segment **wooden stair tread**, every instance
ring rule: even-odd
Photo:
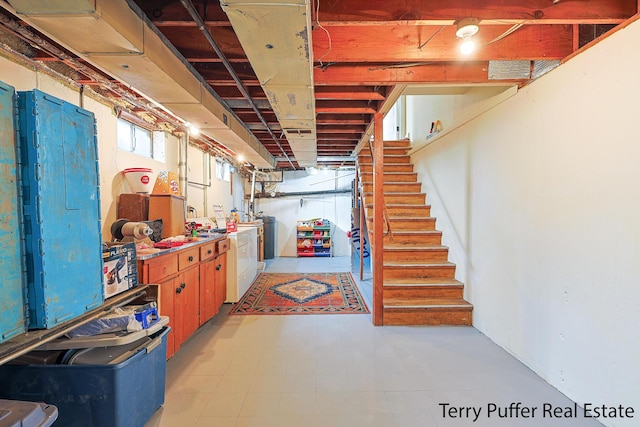
[[[418,184],[422,185],[421,183],[417,182],[397,181],[386,181],[385,180],[384,185],[404,185],[411,184],[415,185]],[[413,173],[411,172],[389,172],[392,173]],[[366,182],[363,184],[368,185],[374,185],[370,182]]]
[[[429,262],[424,260],[422,261],[406,261],[402,262],[392,261],[384,261],[384,267],[414,267],[418,266],[431,267],[448,267],[455,266],[455,264],[448,261],[437,261]]]
[[[427,193],[417,192],[389,192],[385,191],[384,190],[383,195],[424,195]],[[373,197],[373,193],[370,193],[366,192],[362,194],[366,197],[370,196]]]
[[[438,230],[417,230],[419,231],[401,229],[399,230],[392,230],[393,234],[396,235],[413,235],[432,234],[442,234],[442,231]],[[373,230],[369,230],[369,234],[373,234]]]
[[[387,208],[404,208],[413,207],[417,209],[424,209],[432,207],[428,204],[386,204]],[[373,204],[367,204],[364,206],[368,209],[373,209]]]
[[[417,175],[417,172],[403,172],[387,171],[382,172],[386,175],[409,175],[407,174],[413,175]],[[373,175],[373,172],[362,172],[361,175]]]
[[[423,309],[432,308],[436,309],[455,308],[472,309],[473,305],[463,299],[455,298],[409,298],[405,299],[399,298],[386,298],[383,303],[385,309],[415,309],[419,308]]]
[[[450,249],[446,246],[440,245],[406,245],[408,244],[396,245],[388,243],[383,245],[384,251],[405,251],[409,250],[422,251],[441,251]]]
[[[395,167],[399,166],[408,167],[413,167],[414,165],[410,162],[389,162],[389,161],[385,163],[384,167],[390,166]],[[357,162],[357,167],[360,168],[364,168],[364,167],[373,169],[373,161],[372,163],[370,159],[366,161],[361,160]]]
[[[398,216],[394,215],[394,216],[389,215],[388,218],[390,220],[413,221],[411,220],[417,221],[432,220],[436,220],[436,217],[426,216]],[[369,222],[373,220],[373,218],[369,218]]]
[[[396,278],[392,279],[385,279],[383,285],[386,287],[426,287],[435,286],[458,287],[463,287],[464,285],[459,281],[455,279],[437,278],[430,279],[428,278],[421,279],[411,278]]]

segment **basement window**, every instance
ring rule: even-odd
[[[136,125],[128,121],[119,118],[117,121],[117,145],[119,149],[137,154],[149,158],[164,162],[165,158],[165,141],[163,132],[153,132]]]
[[[223,181],[230,182],[231,168],[230,164],[220,159],[215,159],[216,167],[216,177],[219,181]]]

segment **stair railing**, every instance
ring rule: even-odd
[[[387,209],[386,203],[383,196],[382,200],[383,210],[383,219],[386,230],[385,235],[388,235],[390,240],[393,240],[393,234],[388,214]],[[373,168],[375,169],[376,166],[374,162],[374,155],[371,140],[369,140],[368,145],[372,161]],[[382,143],[382,141],[379,142]]]
[[[369,140],[369,147],[371,152],[373,169],[373,237],[371,243],[372,256],[371,261],[373,277],[372,278],[372,321],[374,326],[380,326],[384,325],[383,279],[384,269],[384,231],[383,229],[386,206],[384,200],[384,157],[383,134],[382,130],[383,122],[383,117],[381,113],[374,113],[374,138],[377,143],[374,150]]]

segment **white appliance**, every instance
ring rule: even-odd
[[[253,225],[238,225],[238,232],[227,233],[230,240],[230,248],[227,254],[227,285],[226,302],[237,302],[249,288],[256,276],[258,271],[257,250],[257,226]]]

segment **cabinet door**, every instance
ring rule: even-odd
[[[167,338],[167,360],[176,352],[175,343],[176,327],[177,323],[175,318],[174,299],[176,284],[176,279],[170,279],[154,287],[157,289],[158,295],[157,294],[158,310],[160,315],[169,317],[169,324],[171,330]]]
[[[214,259],[215,267],[215,293],[216,297],[215,301],[216,311],[218,311],[226,299],[227,285],[227,253],[225,252],[218,256]]]
[[[218,312],[218,308],[216,301],[215,268],[217,261],[215,258],[200,264],[200,299],[199,303],[200,307],[200,313],[199,324],[202,325],[214,316]]]
[[[191,268],[179,274],[175,280],[175,289],[174,312],[176,330],[175,339],[175,350],[177,351],[181,345],[192,333],[196,331],[199,325],[199,288],[198,284],[199,278],[199,272],[198,268]]]

